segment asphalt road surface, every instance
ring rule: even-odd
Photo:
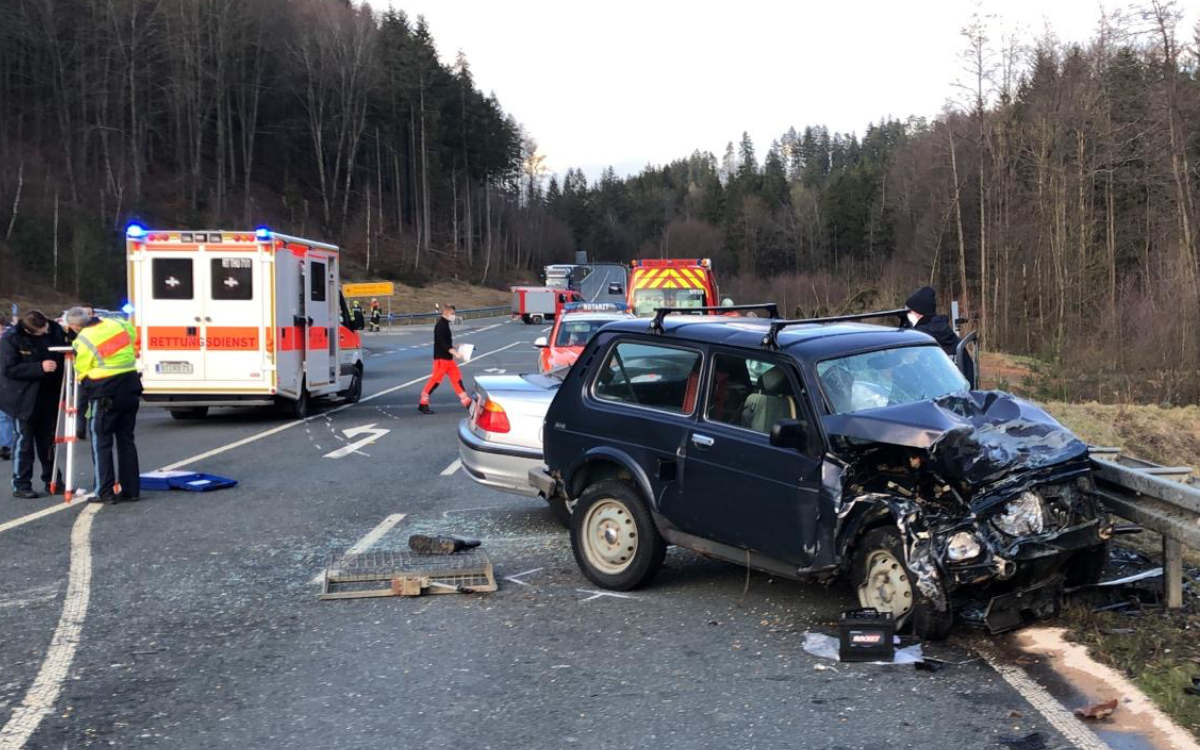
[[[926,651],[955,663],[934,674],[900,666],[834,664],[803,652],[804,630],[830,628],[838,612],[854,604],[846,589],[776,580],[672,548],[653,586],[621,596],[600,594],[575,568],[566,535],[541,503],[479,488],[456,467],[455,423],[463,416],[448,386],[435,393],[433,417],[417,413],[417,397],[430,363],[431,328],[367,336],[365,399],[344,409],[330,403],[303,423],[252,410],[215,410],[204,420],[179,422],[150,407],[140,414],[138,439],[143,470],[176,465],[238,479],[237,488],[208,493],[146,492],[140,504],[71,507],[16,526],[10,524],[55,502],[0,500],[0,748],[544,748],[998,748],[997,737],[1043,731],[1050,748],[1069,744],[990,667],[953,645]],[[493,561],[500,587],[496,593],[320,601],[316,583],[330,551],[365,541],[378,550],[402,549],[413,531],[475,535]],[[497,319],[467,322],[455,335],[477,347],[465,374],[533,369],[535,327]],[[336,458],[339,448],[374,433],[376,441]]]

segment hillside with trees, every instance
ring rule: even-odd
[[[0,12],[0,269],[0,296],[33,281],[85,297],[119,294],[123,281],[120,231],[128,221],[195,226],[264,224],[341,243],[360,270],[419,283],[435,275],[486,283],[534,277],[543,263],[569,260],[575,248],[607,262],[659,256],[713,257],[723,292],[743,301],[772,297],[792,312],[817,313],[895,305],[915,286],[932,282],[944,299],[959,298],[988,346],[1054,362],[1062,397],[1200,402],[1200,165],[1200,29],[1183,29],[1178,5],[1156,0],[1124,15],[1102,16],[1090,41],[1003,36],[989,19],[976,18],[962,33],[962,84],[952,92],[953,71],[930,71],[957,97],[938,117],[878,121],[858,135],[800,123],[763,145],[743,135],[718,155],[702,150],[625,178],[609,170],[592,181],[578,168],[551,176],[533,139],[494,97],[477,89],[465,56],[444,65],[424,21],[337,0],[11,0]],[[797,102],[797,110],[820,112],[821,102]]]

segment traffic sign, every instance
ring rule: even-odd
[[[350,297],[390,296],[394,294],[394,286],[393,282],[369,282],[367,283],[349,283],[343,284],[343,296]]]

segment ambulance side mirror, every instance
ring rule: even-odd
[[[536,338],[533,344],[535,348],[544,348],[548,346],[548,342],[547,337],[543,336]]]

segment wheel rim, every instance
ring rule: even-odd
[[[582,545],[584,554],[589,564],[598,571],[612,575],[621,573],[627,569],[636,555],[638,543],[636,524],[627,506],[616,499],[604,499],[592,505],[583,521]]]
[[[871,552],[867,559],[865,576],[858,589],[859,602],[863,606],[891,612],[895,620],[902,621],[912,610],[914,594],[909,575],[904,566],[890,551],[881,549]]]

